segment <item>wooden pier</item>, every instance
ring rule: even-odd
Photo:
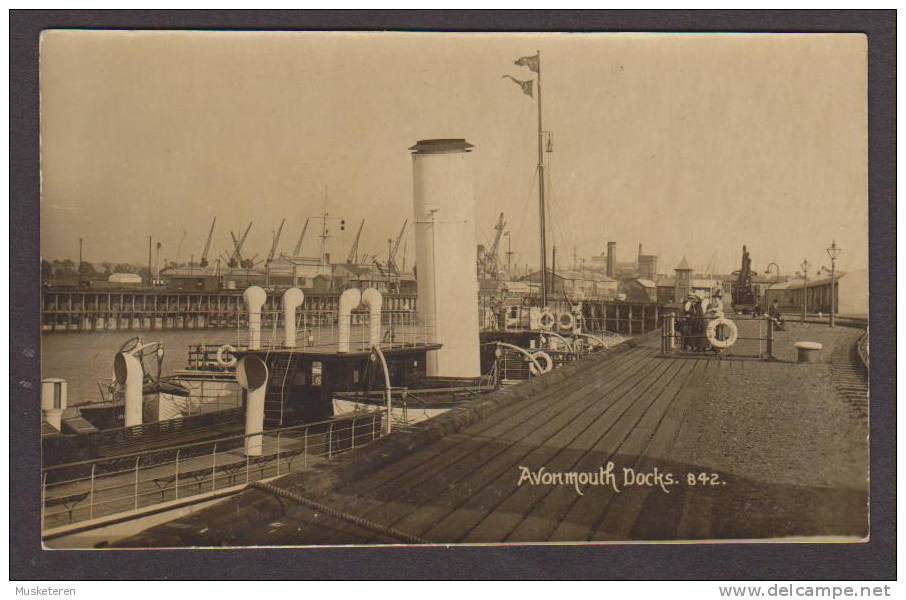
[[[662,356],[656,335],[622,352],[592,356],[542,378],[492,394],[484,402],[497,402],[471,413],[465,408],[437,418],[430,431],[392,435],[361,455],[350,454],[328,472],[291,475],[264,489],[249,490],[223,504],[121,541],[123,546],[200,545],[295,545],[401,543],[394,531],[432,543],[499,543],[709,539],[745,539],[805,536],[852,540],[867,535],[867,424],[833,386],[831,356],[836,345],[855,346],[861,331],[792,325],[777,337],[777,360],[723,359],[713,356]],[[524,476],[564,477],[570,473],[598,474],[612,462],[615,484],[530,483]],[[805,335],[823,342],[829,353],[820,364],[796,365],[793,342]],[[336,515],[294,501],[292,495],[316,500]],[[642,484],[626,484],[627,472],[642,478]],[[232,525],[242,514],[250,515],[240,528]],[[656,474],[672,476],[662,486]]]
[[[42,290],[42,330],[47,331],[95,331],[233,328],[246,326],[246,312],[241,291],[227,290],[216,292],[190,292],[166,290],[113,290],[51,289]],[[311,293],[305,295],[304,305],[298,313],[301,325],[331,324],[337,313],[339,293]],[[415,315],[416,307],[415,295],[386,294],[384,298],[384,312]],[[273,325],[274,318],[282,322],[281,291],[271,291],[262,312],[263,326]]]

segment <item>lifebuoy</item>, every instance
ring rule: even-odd
[[[541,328],[545,331],[550,331],[554,326],[556,322],[556,319],[553,314],[549,309],[544,309],[540,317],[539,321]]]
[[[220,365],[226,367],[235,367],[238,361],[234,354],[236,350],[234,347],[228,344],[224,344],[218,348],[216,356],[217,362]],[[224,354],[229,354],[229,359],[225,358]]]
[[[576,323],[574,315],[570,312],[563,312],[558,315],[558,326],[561,331],[572,331],[574,328]]]
[[[539,374],[538,369],[535,365],[535,362],[530,361],[529,366],[531,374],[535,376],[549,372],[553,367],[553,360],[545,351],[539,351],[531,354],[539,364],[543,362],[540,373]]]
[[[709,343],[715,348],[720,350],[729,348],[737,341],[738,335],[738,329],[734,322],[722,317],[710,320],[706,328],[706,337]],[[729,333],[727,339],[718,339],[717,335],[718,327],[724,326]]]

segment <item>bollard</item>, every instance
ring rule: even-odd
[[[823,348],[822,344],[815,342],[801,341],[795,343],[794,346],[797,350],[797,362],[804,364],[816,363],[819,362],[820,352]]]

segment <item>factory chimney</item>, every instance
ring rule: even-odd
[[[616,268],[616,242],[610,241],[607,244],[607,252],[606,275],[612,278],[615,276]]]
[[[428,353],[426,367],[428,376],[467,377],[480,377],[478,311],[476,307],[478,292],[474,182],[470,144],[463,139],[434,139],[419,141],[409,149],[412,154],[418,298],[418,313],[427,330],[430,341],[442,344],[442,349]]]

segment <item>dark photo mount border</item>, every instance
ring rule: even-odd
[[[896,11],[748,11],[160,11],[11,11],[10,16],[10,496],[10,576],[11,580],[202,579],[696,579],[816,579],[895,580],[896,535],[895,268],[895,133]],[[862,32],[868,36],[869,204],[871,361],[870,434],[871,472],[870,541],[856,544],[787,543],[647,544],[564,546],[344,548],[135,551],[46,551],[41,548],[39,527],[40,417],[39,145],[38,44],[41,30],[54,28],[117,29],[514,31],[821,32]]]

